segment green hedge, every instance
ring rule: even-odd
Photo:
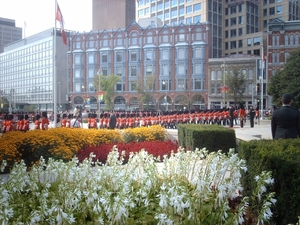
[[[272,176],[275,182],[274,189],[277,201],[274,211],[273,209],[274,214],[273,219],[276,224],[294,224],[298,221],[298,217],[300,214],[300,145],[300,139],[282,139],[280,140],[255,140],[247,142],[243,141],[239,142],[239,154],[241,158],[246,160],[247,164],[248,170],[242,177],[242,185],[245,189],[243,195],[248,196],[254,186],[254,180],[255,174],[260,174],[261,171],[272,171]],[[258,204],[255,202],[251,202],[251,204]]]
[[[222,126],[216,125],[212,125],[204,124],[206,125],[192,124],[180,124],[178,127],[178,137],[179,145],[191,150],[206,148],[209,151],[216,151],[221,150],[225,153],[229,151],[230,148],[236,148],[236,138],[235,131],[232,129],[226,128]]]

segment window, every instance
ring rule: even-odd
[[[241,48],[243,47],[243,40],[238,40],[238,47]]]
[[[195,48],[194,51],[194,58],[201,58],[201,49],[199,48]]]
[[[183,16],[184,14],[184,8],[183,7],[179,9],[179,16]]]
[[[231,14],[235,14],[236,12],[236,6],[232,6],[231,9]]]
[[[234,17],[230,19],[231,26],[237,25],[236,24],[236,17]]]
[[[254,70],[250,69],[248,71],[248,77],[249,79],[253,79],[253,71]]]
[[[270,9],[269,7],[269,15],[274,15],[275,13],[275,7],[271,7]]]
[[[152,75],[152,65],[146,65],[146,70],[145,68],[146,74],[147,75]]]
[[[225,22],[225,27],[228,27],[228,19],[226,19]]]
[[[243,35],[243,28],[239,28],[238,31],[238,35],[241,36]]]
[[[252,40],[253,39],[249,38],[247,40],[247,44],[248,48],[250,46],[252,46]]]
[[[260,37],[254,37],[253,40],[253,44],[254,46],[259,45],[260,45]]]
[[[137,52],[131,52],[130,54],[130,58],[131,62],[135,62],[138,61],[138,57]]]
[[[76,65],[81,64],[81,56],[79,55],[75,55],[75,59],[74,60]]]
[[[194,16],[193,19],[194,23],[201,22],[201,15],[197,15],[199,16]]]
[[[241,5],[238,5],[238,10],[239,12],[243,12],[243,4],[239,4]]]
[[[201,3],[197,3],[199,4],[195,4],[194,7],[194,12],[197,12],[201,10]]]
[[[202,74],[203,67],[202,64],[194,64],[194,68],[193,66],[194,72],[193,70],[194,74],[198,75],[201,74]]]
[[[93,64],[94,62],[94,54],[88,54],[88,64]]]
[[[74,78],[80,78],[81,77],[80,70],[81,69],[74,69]]]
[[[232,29],[231,31],[230,29],[230,33],[231,37],[236,37],[236,29]]]
[[[178,66],[177,64],[178,69],[177,73],[178,71],[178,75],[185,75],[186,73],[185,64],[178,64]]]
[[[267,15],[267,9],[263,9],[263,16],[266,17]]]
[[[161,11],[163,9],[163,5],[161,1],[160,3],[157,4],[157,11]]]
[[[123,61],[122,52],[116,52],[116,62],[122,62]]]
[[[89,78],[93,78],[95,74],[94,72],[94,68],[89,68],[88,71],[88,76]]]
[[[267,20],[264,20],[263,23],[263,28],[267,28],[268,23]]]
[[[180,48],[179,50],[178,48],[178,59],[185,59],[186,55],[185,57],[185,49],[184,48]]]
[[[275,0],[270,0],[270,2],[269,0],[270,4],[275,3]]]
[[[135,66],[131,66],[130,71],[130,76],[137,76],[137,67]]]
[[[146,61],[153,61],[154,60],[153,56],[153,52],[149,50],[147,50],[145,56],[146,54]]]
[[[116,75],[121,76],[122,76],[122,67],[116,67]]]
[[[164,60],[168,60],[169,58],[169,51],[167,49],[163,49],[165,50],[162,50],[161,59]]]
[[[192,23],[192,18],[190,17],[191,18],[186,18],[186,22],[187,24]]]
[[[177,17],[178,15],[178,13],[177,8],[175,8],[171,10],[171,18]]]
[[[102,67],[101,70],[101,75],[106,75],[104,76],[108,75],[108,68],[106,67]]]
[[[231,41],[230,44],[230,48],[232,49],[236,49],[236,41]]]
[[[277,14],[282,14],[282,5],[278,6],[277,7]]]
[[[178,4],[178,0],[171,0],[171,7],[177,6]]]
[[[130,81],[130,91],[137,91],[137,86],[138,88],[136,81]]]
[[[239,16],[238,19],[238,24],[243,24],[243,16]]]
[[[186,9],[186,14],[192,13],[192,6],[187,6]]]
[[[216,80],[216,71],[211,71],[211,80]]]
[[[169,76],[169,65],[168,64],[164,64],[162,65],[161,66],[161,74],[164,76]]]
[[[196,90],[200,90],[201,88],[201,80],[199,79],[195,79],[194,81],[195,85],[194,83],[194,89]]]
[[[228,8],[225,8],[225,15],[228,15]]]
[[[102,53],[101,58],[101,62],[103,63],[107,63],[108,61],[108,57],[107,53]]]
[[[225,31],[225,38],[228,38],[228,31]]]

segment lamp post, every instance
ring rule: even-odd
[[[100,115],[101,111],[100,110],[101,104],[100,101],[101,101],[100,97],[101,99],[100,94],[100,68],[97,72],[97,76],[99,77],[98,80],[98,97],[97,101],[98,105],[99,115],[98,117],[100,121]]]
[[[251,85],[252,83],[252,93],[251,91],[252,95],[252,98],[251,101],[252,99],[251,103],[254,108],[254,84],[252,81]]]
[[[222,85],[221,90],[223,94],[223,104],[225,104],[221,107],[225,107],[226,105],[225,106],[226,102],[226,94],[228,90],[228,87],[226,85],[226,76],[225,71],[226,73],[226,67],[227,67],[225,63],[225,60],[221,66],[222,69],[223,67],[223,87]]]
[[[168,88],[167,82],[164,80],[163,80],[162,84],[165,86],[166,90],[165,103],[166,107],[166,111],[168,111],[168,94],[167,96],[168,92],[167,89],[168,91],[167,87]]]
[[[61,109],[60,108],[60,103],[61,89],[61,82],[57,82],[58,84],[58,89],[59,87],[58,92],[58,109]],[[58,111],[59,111],[60,110],[58,110]]]
[[[261,110],[260,108],[261,112],[261,120],[263,120],[263,76],[260,76],[261,86],[261,95],[260,100],[261,104],[260,102],[260,106]]]

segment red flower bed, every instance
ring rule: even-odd
[[[79,150],[77,156],[80,163],[85,159],[89,157],[92,152],[95,156],[92,161],[97,161],[104,163],[106,162],[107,156],[112,149],[114,145],[116,145],[120,154],[123,151],[125,151],[125,157],[124,162],[128,162],[129,154],[131,152],[135,153],[140,151],[142,149],[146,149],[144,150],[155,157],[161,156],[161,160],[164,155],[170,156],[172,151],[176,154],[178,147],[178,142],[176,141],[167,140],[167,141],[138,142],[124,143],[118,143],[102,144],[99,146],[89,146],[83,149]]]

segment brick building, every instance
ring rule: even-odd
[[[68,54],[70,75],[70,98],[73,107],[79,105],[87,105],[92,110],[98,110],[97,97],[97,89],[94,80],[98,73],[103,76],[114,74],[120,76],[121,81],[116,84],[114,88],[116,93],[113,100],[115,110],[121,109],[132,110],[137,108],[141,109],[145,108],[167,110],[190,108],[203,108],[207,107],[207,89],[208,85],[206,75],[207,75],[208,55],[208,43],[210,39],[210,34],[206,24],[197,23],[193,25],[189,25],[154,27],[141,28],[135,21],[125,29],[96,31],[88,33],[77,33],[71,37],[71,48]],[[139,94],[135,88],[138,82],[144,79],[146,75],[153,75],[156,79],[151,93],[152,99],[147,106],[139,101]],[[105,106],[100,106],[101,110]]]

